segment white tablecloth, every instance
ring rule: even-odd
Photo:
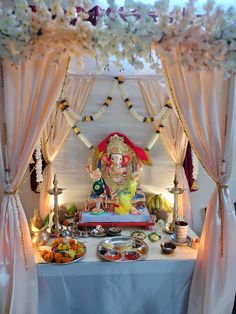
[[[197,251],[187,246],[178,246],[175,253],[171,255],[162,255],[160,249],[160,242],[167,241],[169,237],[156,227],[155,228],[162,236],[162,240],[152,244],[147,238],[146,240],[150,249],[147,257],[144,261],[120,263],[101,261],[96,254],[96,248],[101,239],[96,238],[80,239],[85,242],[87,248],[87,252],[83,259],[76,263],[60,266],[49,264],[37,264],[39,292],[39,314],[72,314],[76,313],[87,314],[121,314],[125,313],[134,314],[185,314],[187,306],[190,284]],[[131,231],[125,230],[121,235],[128,235]],[[39,262],[40,258],[36,255],[36,261]],[[190,236],[193,235],[190,231]]]

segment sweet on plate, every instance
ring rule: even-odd
[[[50,245],[50,247],[48,250],[44,250],[40,251],[41,255],[46,262],[51,263],[59,263],[57,264],[65,263],[69,263],[76,260],[80,259],[85,253],[86,252],[86,248],[84,244],[73,239],[57,238],[59,239],[55,239]]]

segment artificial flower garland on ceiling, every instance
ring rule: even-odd
[[[14,8],[1,7],[0,12],[0,57],[9,59],[14,62],[28,59],[34,56],[42,56],[48,52],[53,51],[56,59],[66,53],[72,57],[76,57],[80,63],[83,56],[91,56],[96,58],[101,66],[107,66],[110,62],[110,56],[114,57],[116,65],[120,67],[125,59],[136,68],[142,68],[146,63],[157,70],[160,66],[159,58],[167,57],[173,61],[175,48],[181,49],[179,57],[183,65],[190,69],[196,70],[224,66],[226,77],[236,72],[236,11],[232,8],[225,10],[215,6],[213,1],[207,1],[204,14],[200,15],[195,15],[196,9],[193,0],[189,0],[185,7],[176,6],[169,11],[169,1],[165,0],[157,1],[152,5],[130,0],[126,1],[123,8],[119,9],[113,0],[107,1],[110,7],[106,11],[101,9],[91,22],[92,7],[88,1],[69,0],[67,8],[63,8],[60,1],[54,0],[50,7],[42,0],[34,0],[35,6],[30,6],[26,0],[16,0]]]

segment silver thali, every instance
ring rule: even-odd
[[[104,260],[112,262],[123,262],[138,261],[143,259],[147,256],[148,252],[148,245],[144,241],[134,238],[130,236],[121,236],[117,237],[108,238],[100,242],[100,243],[97,247],[97,252],[100,257]]]

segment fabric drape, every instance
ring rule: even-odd
[[[42,59],[32,59],[15,67],[8,61],[3,62],[4,91],[3,95],[4,105],[1,102],[1,139],[1,153],[0,158],[5,170],[1,172],[0,185],[2,190],[5,191],[1,205],[0,220],[0,314],[32,314],[37,313],[38,295],[37,274],[33,255],[31,239],[28,225],[22,205],[17,190],[19,186],[29,162],[33,151],[45,124],[50,114],[65,74],[65,69],[66,63],[64,60],[60,62],[58,67],[52,64],[54,56],[49,54]],[[7,134],[4,136],[2,123],[6,123]],[[5,109],[5,118],[3,119],[4,111]]]
[[[188,141],[185,158],[183,164],[183,165],[188,183],[190,191],[190,192],[194,192],[198,190],[198,186],[197,181],[193,176],[194,167],[193,162],[193,152],[190,144]]]
[[[49,119],[43,132],[42,139],[42,151],[44,158],[47,163],[44,172],[44,180],[42,183],[42,188],[40,194],[40,211],[43,218],[49,213],[50,209],[50,195],[46,192],[51,188],[54,174],[53,165],[53,161],[66,139],[71,129],[71,128],[63,114],[57,109],[55,105]],[[93,78],[83,78],[77,77],[73,75],[68,75],[66,82],[63,96],[68,100],[70,106],[75,112],[80,114],[84,110],[93,82]]]
[[[176,165],[175,173],[178,181],[179,182],[178,186],[185,189],[184,193],[179,196],[178,201],[179,215],[185,219],[192,226],[192,213],[189,193],[190,193],[188,184],[186,176],[184,169],[182,165],[184,160],[188,141],[185,134],[182,126],[178,119],[174,111],[172,109],[168,119],[160,135],[167,150],[172,159]],[[154,115],[161,110],[166,102],[168,95],[165,84],[164,84],[159,81],[151,79],[139,79],[140,86],[145,102],[148,111],[150,115]],[[155,127],[158,128],[158,122],[154,122]]]
[[[208,203],[206,216],[200,241],[200,245],[193,277],[190,295],[188,314],[231,314],[232,310],[236,287],[236,275],[235,271],[236,257],[235,239],[236,235],[236,221],[233,203],[227,185],[231,175],[233,152],[236,131],[235,126],[235,112],[236,108],[235,97],[235,79],[223,80],[223,70],[214,69],[209,71],[193,72],[186,71],[180,63],[170,64],[165,59],[163,66],[170,92],[192,146],[195,150],[200,161],[217,185]]]

